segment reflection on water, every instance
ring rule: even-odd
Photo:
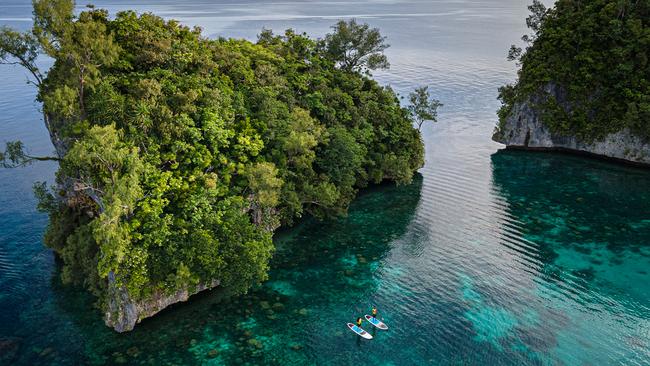
[[[650,176],[647,171],[625,168],[565,155],[502,151],[492,155],[493,181],[499,195],[505,199],[510,217],[503,223],[502,231],[510,237],[503,244],[519,258],[514,267],[520,267],[522,279],[528,277],[531,282],[520,295],[537,315],[538,323],[530,329],[537,335],[548,338],[539,351],[551,352],[555,359],[568,364],[578,364],[598,361],[607,364],[619,362],[644,364],[648,362],[650,345],[648,339],[650,307],[648,273],[650,261]]]
[[[277,30],[292,27],[316,36],[324,34],[335,18],[357,16],[377,27],[389,38],[391,70],[375,73],[378,79],[403,94],[419,85],[429,85],[443,104],[438,124],[423,127],[427,163],[412,185],[398,187],[382,186],[366,192],[353,204],[348,217],[329,222],[307,221],[276,236],[278,247],[269,281],[246,296],[232,300],[219,291],[202,294],[141,323],[131,334],[116,334],[105,327],[88,293],[60,285],[52,253],[41,245],[46,218],[36,212],[31,187],[33,180],[51,180],[56,166],[42,164],[19,170],[0,170],[0,364],[102,364],[429,365],[650,365],[650,173],[563,155],[497,151],[501,147],[490,141],[497,107],[496,88],[514,78],[514,66],[505,62],[504,50],[525,31],[526,3],[519,0],[451,1],[444,0],[272,1],[205,1],[147,0],[129,3],[97,0],[112,13],[129,8],[150,11],[206,28],[206,34],[254,38],[263,26]],[[0,67],[0,141],[22,138],[36,155],[52,151],[23,72],[5,66]],[[360,342],[344,324],[369,311],[375,304],[391,330],[375,333],[375,340]],[[23,28],[29,27],[30,0],[8,0],[0,2],[0,24]]]
[[[493,179],[500,196],[506,199],[512,219],[504,223],[505,231],[511,231],[509,225],[517,228],[520,238],[509,242],[510,249],[518,252],[524,270],[534,265],[534,284],[527,290],[532,305],[552,314],[536,332],[553,334],[553,353],[568,364],[601,360],[609,362],[648,363],[650,355],[648,337],[650,308],[648,270],[650,263],[650,178],[647,171],[620,167],[563,155],[503,151],[492,155]]]

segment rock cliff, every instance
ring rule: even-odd
[[[542,121],[542,113],[535,107],[540,100],[539,95],[514,105],[510,113],[497,129],[492,139],[497,142],[505,144],[509,148],[516,148],[534,150],[556,150],[582,153],[642,165],[650,165],[650,141],[633,134],[630,130],[626,129],[607,135],[602,139],[591,141],[582,141],[576,137],[556,134],[550,131],[548,127]],[[565,100],[563,89],[554,84],[548,84],[541,95],[552,95],[559,101]]]
[[[169,306],[176,303],[187,301],[189,297],[202,291],[214,288],[219,285],[219,281],[215,280],[210,283],[200,284],[192,289],[188,288],[181,289],[171,294],[165,294],[161,292],[156,293],[146,299],[139,301],[132,299],[126,289],[117,287],[112,272],[109,277],[108,303],[106,309],[104,318],[106,325],[113,328],[118,332],[126,332],[132,330],[141,320],[152,316]]]

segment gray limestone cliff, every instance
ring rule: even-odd
[[[105,311],[104,318],[106,325],[113,328],[118,332],[124,332],[132,330],[138,322],[144,319],[152,316],[169,306],[176,303],[187,301],[189,297],[202,291],[211,289],[219,285],[219,281],[215,280],[210,283],[200,284],[193,288],[184,288],[169,294],[158,292],[142,300],[137,301],[131,298],[127,290],[116,286],[112,272],[109,276],[109,284],[107,306]]]
[[[205,283],[201,283],[196,286],[178,289],[172,293],[165,293],[158,291],[145,298],[137,300],[133,299],[125,288],[117,286],[115,279],[115,275],[111,272],[108,277],[107,303],[104,312],[104,318],[105,324],[119,332],[131,331],[141,320],[153,316],[167,307],[174,304],[187,301],[190,297],[203,291],[212,289],[220,285],[220,281],[216,279]],[[280,226],[275,210],[262,210],[253,203],[255,199],[251,198],[250,212],[255,224],[263,227],[271,233]],[[98,200],[101,206],[100,198],[93,198]]]
[[[534,107],[539,101],[539,97],[532,97],[525,101],[515,104],[510,113],[497,129],[492,139],[497,142],[504,144],[509,148],[517,148],[535,150],[562,150],[589,154],[642,165],[650,165],[650,141],[633,134],[630,130],[626,129],[607,135],[602,139],[591,141],[582,141],[574,136],[566,136],[553,133],[544,124],[541,117],[541,112]],[[563,89],[551,83],[544,88],[544,94],[551,94],[561,103],[566,100]]]

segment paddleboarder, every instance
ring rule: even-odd
[[[351,323],[347,323],[347,327],[352,331],[361,337],[367,339],[371,339],[374,337],[373,336],[363,329],[361,327],[363,320],[363,318],[359,317],[356,322],[356,324]]]
[[[372,308],[371,312],[372,316],[372,317],[376,319],[377,317],[377,310],[376,306],[373,305]]]

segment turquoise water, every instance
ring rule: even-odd
[[[48,220],[36,211],[30,184],[36,180],[52,180],[56,165],[41,164],[18,170],[0,170],[0,364],[31,365],[58,364],[373,365],[650,365],[650,172],[565,155],[499,151],[500,147],[488,139],[496,120],[496,88],[514,77],[514,67],[504,61],[504,51],[524,31],[525,3],[518,1],[369,1],[258,2],[254,4],[149,0],[130,4],[119,1],[97,1],[112,11],[135,7],[203,26],[208,34],[253,38],[262,25],[279,30],[289,26],[319,36],[339,17],[355,16],[380,27],[393,45],[389,52],[392,68],[375,76],[401,93],[428,83],[445,105],[440,114],[440,124],[423,128],[428,161],[410,186],[384,185],[368,189],[354,203],[347,217],[327,222],[308,220],[279,233],[269,281],[245,296],[233,299],[219,290],[203,294],[143,322],[132,332],[120,335],[105,328],[89,294],[61,285],[52,253],[43,247],[41,237]],[[37,154],[52,151],[22,70],[0,66],[0,142],[20,138]],[[11,0],[0,3],[0,24],[29,27],[29,0]],[[366,322],[363,327],[376,338],[369,341],[359,339],[345,325],[370,312],[373,304],[390,329],[380,332]]]

